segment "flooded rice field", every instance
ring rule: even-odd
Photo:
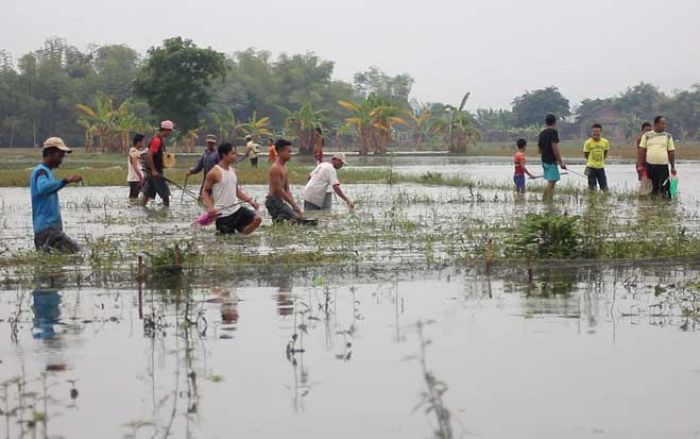
[[[37,277],[33,286],[3,291],[0,307],[6,330],[0,345],[3,376],[3,429],[11,437],[109,437],[297,437],[302,438],[433,437],[440,428],[449,429],[451,437],[538,438],[585,437],[696,437],[700,432],[695,403],[700,392],[700,354],[698,350],[698,309],[697,270],[685,266],[649,266],[639,267],[540,268],[530,272],[508,268],[492,274],[482,270],[417,271],[380,279],[335,274],[333,269],[284,270],[262,269],[258,275],[241,280],[217,273],[179,285],[152,284],[137,288],[62,286],[60,276]],[[440,397],[434,400],[424,396],[432,392]]]
[[[697,182],[689,176],[682,181],[682,197],[674,202],[639,200],[634,194],[634,171],[627,165],[610,165],[618,189],[607,196],[587,193],[573,176],[552,204],[543,204],[536,190],[519,199],[503,186],[509,182],[510,166],[492,162],[467,175],[484,184],[455,187],[416,184],[344,186],[360,206],[351,213],[336,200],[333,213],[321,215],[318,227],[272,226],[265,213],[263,226],[251,237],[218,237],[211,228],[193,229],[191,223],[201,209],[175,189],[171,210],[137,208],[126,201],[127,187],[68,187],[60,193],[65,231],[84,247],[77,257],[38,257],[32,250],[29,196],[26,188],[0,188],[0,325],[5,328],[0,343],[0,434],[7,438],[32,437],[351,438],[365,437],[612,438],[700,437],[700,419],[695,410],[700,392],[700,295]],[[585,259],[548,260],[512,250],[524,219],[535,213],[576,218]],[[397,172],[462,174],[459,164],[397,165]],[[265,186],[245,187],[258,199],[264,198]],[[690,176],[697,165],[679,166],[679,173]]]

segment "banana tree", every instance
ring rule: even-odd
[[[480,133],[476,119],[468,112],[463,110],[470,95],[469,91],[464,96],[458,108],[447,104],[446,108],[447,112],[442,118],[436,120],[432,125],[432,132],[437,135],[443,135],[448,146],[448,151],[453,152],[464,153],[480,139]]]
[[[416,109],[410,109],[406,111],[406,113],[411,125],[415,139],[415,148],[418,149],[421,143],[428,133],[429,132],[430,124],[433,119],[433,113],[424,105]]]
[[[78,113],[78,123],[86,129],[86,138],[94,133],[98,138],[101,152],[105,152],[105,139],[109,140],[109,137],[112,133],[112,125],[114,114],[113,102],[111,96],[99,95],[95,98],[95,107],[93,108],[85,104],[79,104],[75,106]]]
[[[373,121],[372,112],[373,108],[366,98],[359,104],[347,101],[338,101],[339,105],[346,110],[350,112],[352,116],[345,119],[344,123],[349,127],[353,127],[356,131],[360,144],[359,151],[360,155],[368,155],[372,134],[372,125]]]
[[[310,102],[306,102],[296,111],[292,111],[279,106],[278,109],[285,114],[285,130],[295,137],[299,139],[300,145],[300,152],[303,154],[312,154],[314,145],[314,129],[322,127],[325,121],[324,112],[319,110],[315,110]]]
[[[270,129],[270,121],[269,117],[257,118],[257,112],[254,111],[252,115],[249,117],[248,121],[240,125],[241,130],[247,135],[251,135],[255,138],[265,137],[269,137],[273,135],[272,131]]]
[[[399,116],[403,112],[401,107],[383,99],[376,97],[370,99],[373,106],[371,113],[373,133],[373,138],[375,149],[374,154],[386,154],[388,150],[388,146],[392,139],[393,130],[395,125],[407,125],[407,122]]]

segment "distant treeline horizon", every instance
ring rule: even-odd
[[[160,119],[171,119],[178,125],[178,142],[197,143],[209,131],[231,140],[248,133],[263,137],[283,135],[299,141],[304,147],[309,129],[321,126],[329,140],[353,144],[366,151],[384,152],[397,142],[419,145],[444,145],[457,152],[465,151],[479,139],[489,141],[510,141],[518,137],[534,138],[546,114],[553,113],[561,118],[560,131],[567,138],[586,137],[590,123],[601,122],[608,137],[633,139],[642,123],[661,113],[667,117],[671,133],[680,140],[700,139],[700,84],[668,94],[648,82],[632,85],[614,96],[585,99],[574,107],[555,85],[514,96],[510,109],[478,109],[473,114],[463,108],[469,93],[476,94],[479,90],[455,90],[454,102],[419,102],[410,97],[414,79],[408,74],[389,75],[374,67],[355,73],[352,83],[334,78],[334,62],[310,53],[272,56],[270,52],[250,48],[227,55],[210,48],[198,48],[194,42],[177,37],[168,39],[144,55],[123,44],[91,46],[84,52],[60,38],[51,37],[40,48],[15,58],[0,48],[0,146],[14,147],[37,145],[50,136],[61,136],[71,145],[121,149],[134,132],[150,135]]]

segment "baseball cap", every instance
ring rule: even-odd
[[[168,120],[165,120],[160,122],[160,128],[163,129],[172,130],[174,129],[174,125],[172,121]]]
[[[62,139],[58,137],[51,137],[46,139],[43,145],[43,149],[56,148],[67,153],[71,153],[73,151],[67,147]]]
[[[211,134],[207,134],[205,138],[205,142],[212,142],[216,143],[217,142],[217,138],[215,135]]]
[[[342,152],[337,152],[332,155],[332,159],[336,159],[340,161],[345,165],[347,166],[347,163],[345,154]]]

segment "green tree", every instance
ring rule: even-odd
[[[560,117],[570,115],[570,107],[569,102],[561,93],[557,87],[551,86],[546,88],[533,91],[527,91],[522,95],[515,98],[512,102],[512,110],[514,118],[514,124],[518,127],[526,127],[532,125],[541,125],[546,115],[551,113]]]
[[[316,110],[310,102],[306,102],[296,111],[292,111],[284,108],[280,108],[286,116],[284,124],[286,131],[294,137],[298,139],[300,144],[300,153],[309,155],[313,153],[314,145],[314,130],[317,128],[322,128],[325,120],[323,111]]]
[[[414,79],[409,74],[400,74],[395,76],[391,76],[385,73],[376,67],[372,66],[367,71],[359,72],[354,75],[354,84],[359,93],[366,97],[373,95],[402,105],[407,104],[411,89],[414,83]]]
[[[203,112],[211,100],[210,87],[213,80],[217,78],[224,79],[226,72],[224,55],[209,48],[205,49],[198,48],[191,40],[183,40],[180,36],[165,40],[162,47],[152,47],[148,52],[148,58],[134,84],[135,93],[146,99],[154,115],[160,119],[172,119],[182,131],[187,132],[198,126]]]
[[[450,152],[464,153],[480,139],[480,133],[476,119],[468,112],[463,110],[470,96],[470,92],[467,92],[462,99],[458,107],[446,105],[441,117],[436,119],[432,127],[433,134],[443,136]]]

